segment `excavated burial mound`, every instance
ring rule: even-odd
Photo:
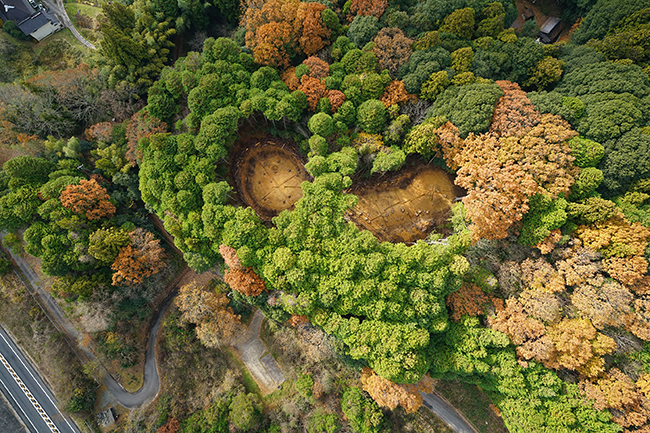
[[[352,187],[350,191],[359,197],[359,203],[348,215],[357,225],[371,232],[381,241],[411,243],[424,238],[434,227],[440,232],[446,232],[444,227],[450,215],[451,206],[457,197],[464,195],[462,190],[454,185],[450,175],[440,168],[421,165],[415,168],[406,168],[396,173],[391,173],[379,178],[374,177],[367,181]]]
[[[292,146],[285,142],[280,140],[265,138],[254,143],[244,149],[238,162],[236,181],[242,197],[246,203],[251,206],[262,219],[269,220],[285,209],[293,209],[295,204],[302,196],[302,190],[300,186],[302,182],[312,180],[304,168],[304,163]]]

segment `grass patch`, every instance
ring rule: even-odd
[[[71,2],[64,5],[67,13],[73,21],[78,11],[82,14],[88,16],[92,18],[96,18],[102,11],[101,7],[98,7],[90,5],[75,2]]]
[[[244,364],[237,356],[233,353],[232,348],[228,348],[224,353],[228,353],[229,361],[237,366],[242,374],[242,380],[246,389],[247,393],[254,392],[258,397],[262,398],[261,392],[257,384]]]
[[[481,389],[474,385],[464,383],[458,380],[449,381],[439,380],[436,384],[435,391],[463,414],[477,429],[481,433],[508,433],[501,418],[496,415],[490,408],[491,400]]]

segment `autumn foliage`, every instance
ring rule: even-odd
[[[128,144],[128,150],[126,155],[132,167],[136,167],[138,159],[141,159],[141,155],[138,154],[137,147],[138,141],[143,138],[148,138],[157,133],[165,133],[167,130],[167,125],[155,117],[149,115],[147,110],[143,109],[132,116],[129,121],[126,133]]]
[[[160,240],[155,238],[153,234],[141,228],[138,228],[129,234],[130,240],[130,244],[121,249],[111,268],[115,272],[112,279],[113,285],[125,284],[130,285],[140,284],[147,278],[163,270],[166,266],[164,249],[160,244]]]
[[[177,433],[180,429],[180,423],[177,419],[173,418],[170,419],[155,432],[158,433]]]
[[[373,51],[377,57],[379,68],[381,70],[387,69],[392,77],[396,77],[400,67],[407,62],[412,52],[412,46],[413,40],[405,36],[400,29],[393,27],[388,27],[381,30],[375,38]]]
[[[366,16],[372,15],[380,19],[388,6],[388,0],[352,0],[350,8],[351,18],[357,15]]]
[[[229,269],[224,274],[224,280],[230,287],[247,296],[257,296],[266,290],[266,283],[254,272],[252,268],[243,268],[234,248],[224,245],[220,245],[219,251]]]
[[[468,216],[472,222],[470,227],[474,241],[481,238],[492,239],[500,239],[507,236],[509,228],[528,212],[528,200],[535,194],[544,194],[554,198],[561,194],[567,194],[579,172],[579,168],[574,165],[571,150],[566,142],[577,134],[570,127],[568,123],[556,116],[546,114],[541,116],[540,123],[513,136],[478,135],[470,134],[464,143],[463,150],[454,154],[454,162],[459,168],[456,184],[468,190],[468,194],[463,200],[468,210]],[[520,132],[520,128],[511,125],[503,128]]]
[[[450,318],[455,321],[459,321],[463,315],[477,316],[478,315],[484,315],[491,304],[491,300],[489,296],[483,292],[479,286],[469,283],[464,283],[459,290],[453,293],[446,298],[446,303],[451,311]]]
[[[309,108],[311,111],[315,111],[319,101],[325,96],[327,90],[325,84],[323,84],[321,80],[312,77],[308,75],[303,75],[301,78],[301,83],[298,89],[304,93],[307,97]]]
[[[314,56],[310,56],[302,62],[304,64],[309,67],[309,75],[314,78],[321,79],[327,77],[330,71],[329,64],[319,58]]]
[[[433,391],[433,380],[426,374],[420,381],[415,384],[407,384],[403,385],[397,384],[378,375],[371,368],[365,367],[362,371],[361,380],[363,385],[363,389],[376,401],[379,406],[386,407],[392,410],[399,405],[403,407],[407,413],[415,412],[422,405],[423,399],[421,393],[429,393]]]
[[[68,185],[61,193],[60,198],[62,205],[67,208],[78,214],[82,214],[89,220],[95,220],[103,218],[109,218],[113,216],[116,210],[115,205],[110,201],[110,197],[105,189],[98,184],[94,179],[89,180],[81,180],[78,185]]]
[[[98,123],[87,128],[84,134],[87,140],[92,141],[101,141],[105,143],[110,142],[112,138],[111,135],[113,129],[114,123],[106,121]]]
[[[323,24],[321,13],[326,7],[319,3],[303,3],[297,0],[271,0],[261,3],[250,0],[247,3],[246,13],[242,16],[242,22],[246,27],[246,46],[253,51],[253,56],[258,64],[288,67],[290,58],[300,51],[309,56],[323,48],[327,43],[332,32]]]
[[[193,281],[180,289],[176,302],[182,313],[181,319],[197,325],[196,332],[197,336],[202,343],[208,347],[216,347],[230,343],[235,334],[240,330],[241,325],[240,316],[235,314],[232,308],[228,307],[230,300],[226,294],[211,288],[202,286]]]
[[[380,100],[387,108],[392,105],[397,104],[401,105],[412,99],[415,99],[415,95],[409,94],[406,90],[403,82],[398,80],[394,80],[387,86],[383,94],[381,95]]]
[[[497,102],[491,122],[489,132],[497,137],[513,135],[524,132],[538,124],[541,120],[541,116],[527,97],[526,92],[522,91],[518,84],[508,81],[496,81],[496,84],[500,87],[504,94]]]

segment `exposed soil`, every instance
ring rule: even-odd
[[[376,175],[362,182],[355,183],[349,191],[359,197],[359,204],[349,212],[348,217],[360,227],[370,231],[381,241],[412,243],[420,239],[424,239],[434,227],[438,232],[448,234],[447,221],[450,215],[450,208],[456,198],[465,195],[464,191],[453,184],[453,178],[446,172],[439,168],[421,163],[413,167],[409,167],[394,173],[389,173],[383,176]]]
[[[251,140],[240,145],[239,156],[234,159],[237,163],[235,175],[235,180],[242,199],[247,205],[251,206],[262,219],[269,220],[285,209],[293,209],[295,204],[302,196],[301,183],[312,179],[304,168],[304,161],[292,144],[287,141],[270,137],[266,137],[256,140]]]

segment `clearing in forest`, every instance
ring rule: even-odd
[[[463,190],[454,185],[452,177],[442,169],[425,164],[410,168],[406,168],[395,173],[388,173],[381,177],[374,176],[368,180],[356,184],[348,191],[360,197],[358,205],[349,212],[349,218],[360,227],[370,231],[381,241],[412,243],[420,239],[424,239],[433,228],[442,233],[449,231],[445,226],[451,211],[451,206],[456,198],[463,195]]]
[[[312,180],[304,167],[302,159],[294,148],[289,142],[273,138],[264,138],[260,140],[255,140],[241,147],[235,178],[237,186],[244,201],[255,210],[262,219],[269,220],[285,209],[293,209],[295,204],[302,196],[301,182]]]

